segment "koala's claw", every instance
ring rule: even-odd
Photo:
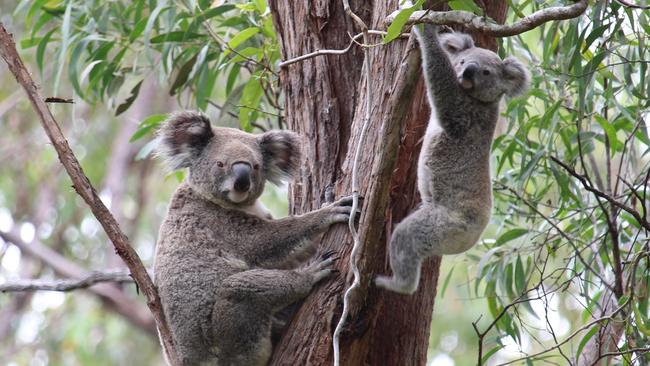
[[[329,225],[336,223],[343,223],[347,222],[352,214],[353,195],[343,197],[336,201],[324,207],[331,215],[326,223]],[[355,218],[355,222],[358,222],[360,217],[362,203],[360,202],[356,212],[354,214]]]
[[[324,260],[330,259],[330,258],[334,256],[337,252],[333,250],[329,250],[321,255],[321,259]],[[335,260],[339,258],[337,256],[337,258]]]
[[[353,196],[351,195],[347,196],[345,196],[334,202],[334,205],[339,206],[351,206],[353,202]]]
[[[352,206],[353,202],[354,195],[349,195],[347,196],[342,197],[338,200],[332,203],[332,205],[337,206]],[[359,206],[361,206],[363,202],[363,197],[359,196],[358,198]]]
[[[339,257],[332,256],[336,253],[333,251],[329,251],[321,256],[321,260],[313,262],[302,271],[310,275],[311,275],[313,279],[313,283],[316,283],[329,276],[335,273],[336,269],[332,268],[333,265]]]

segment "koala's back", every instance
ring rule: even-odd
[[[183,364],[195,364],[197,360],[209,360],[209,341],[212,337],[210,324],[210,315],[213,310],[217,289],[222,280],[232,274],[247,269],[246,263],[228,254],[229,248],[234,242],[232,233],[228,231],[228,218],[213,207],[209,207],[210,203],[200,199],[184,183],[177,190],[170,204],[169,211],[160,229],[154,264],[155,282],[160,295],[165,313],[181,355],[192,358],[183,360]]]
[[[491,206],[490,155],[491,143],[498,111],[491,106],[476,106],[469,102],[461,107],[464,108],[463,113],[439,116],[433,111],[424,139],[418,167],[418,186],[423,202],[428,203],[432,202],[450,208],[462,211],[472,211],[467,214],[489,217]],[[454,136],[441,128],[439,118],[446,118],[450,124],[468,126],[462,133]],[[489,116],[491,113],[494,118],[494,124]],[[469,108],[473,109],[473,113],[468,113]]]

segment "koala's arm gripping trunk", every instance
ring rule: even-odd
[[[297,216],[291,216],[276,220],[265,221],[256,241],[248,241],[256,247],[245,254],[249,256],[248,261],[258,266],[270,268],[278,268],[282,267],[287,263],[295,259],[303,256],[305,252],[313,250],[313,244],[311,239],[318,234],[323,233],[332,222],[327,222],[327,214],[322,209]]]

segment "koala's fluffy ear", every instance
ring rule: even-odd
[[[449,33],[443,33],[439,35],[440,43],[445,51],[451,54],[454,54],[464,50],[469,49],[474,47],[474,43],[471,37],[467,34],[455,32]]]
[[[158,143],[156,148],[156,152],[164,161],[170,170],[174,170],[190,166],[193,159],[197,157],[209,142],[214,135],[210,122],[207,116],[199,112],[187,111],[172,114],[167,120],[162,123],[157,133]]]
[[[503,62],[503,70],[504,80],[506,87],[506,95],[513,96],[521,94],[527,90],[530,82],[530,73],[520,61],[513,57],[507,57]]]
[[[301,159],[301,145],[299,136],[293,132],[287,131],[270,131],[258,136],[258,140],[262,152],[264,169],[267,180],[277,184],[281,183],[285,179],[295,175],[298,171]]]

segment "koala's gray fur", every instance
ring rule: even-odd
[[[490,172],[490,152],[495,128],[499,114],[499,101],[504,94],[515,95],[525,91],[529,81],[529,73],[520,62],[510,56],[503,61],[492,51],[476,47],[468,35],[460,33],[449,33],[438,36],[436,26],[425,24],[421,32],[414,27],[420,45],[423,61],[423,68],[429,101],[432,110],[418,163],[418,187],[422,201],[421,206],[395,227],[389,247],[390,262],[393,273],[392,277],[378,276],[375,281],[377,286],[400,293],[413,294],[418,288],[422,260],[432,255],[454,254],[466,251],[477,242],[491,216],[492,194]]]
[[[229,128],[212,128],[206,116],[194,112],[183,112],[171,116],[159,130],[159,153],[172,169],[189,167],[189,175],[176,191],[170,203],[167,215],[160,229],[154,264],[155,281],[182,365],[261,366],[266,364],[271,353],[271,329],[275,322],[274,314],[307,295],[315,284],[333,272],[332,265],[335,259],[331,252],[304,268],[295,268],[315,253],[314,245],[310,239],[335,223],[347,222],[351,211],[351,198],[345,198],[318,210],[301,215],[274,220],[258,200],[266,181],[277,182],[296,173],[300,160],[300,143],[296,134],[286,131],[271,131],[257,136]]]

